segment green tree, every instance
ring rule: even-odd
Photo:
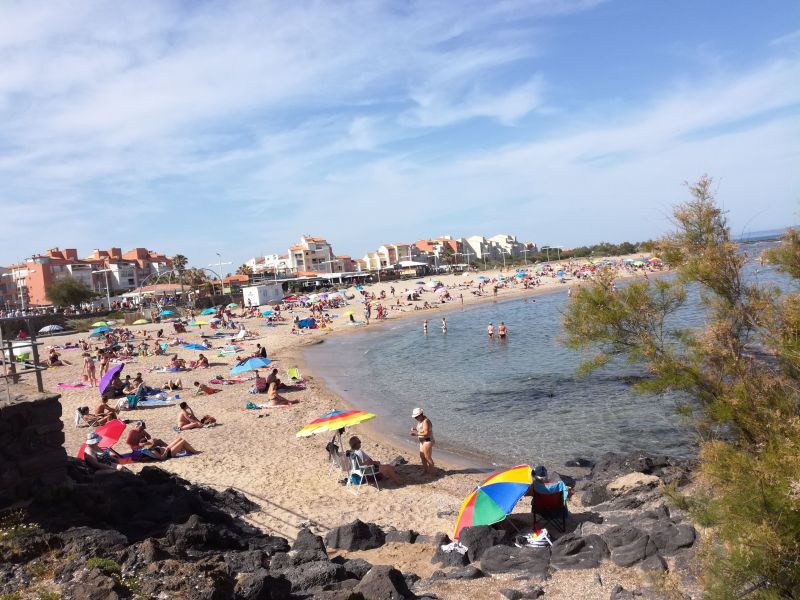
[[[185,271],[188,263],[188,259],[184,255],[178,254],[171,258],[172,264],[173,264],[173,268],[179,272]]]
[[[72,277],[67,277],[57,281],[49,286],[47,290],[47,298],[54,304],[61,307],[80,304],[93,298],[97,295],[94,290],[85,283]]]
[[[236,274],[239,275],[247,275],[248,277],[252,275],[252,269],[249,265],[245,264],[243,264],[237,269]]]
[[[800,292],[783,294],[744,277],[746,257],[732,241],[724,212],[716,205],[711,190],[711,178],[705,177],[689,187],[691,199],[673,210],[676,231],[655,244],[662,257],[677,269],[672,280],[637,281],[615,289],[611,272],[602,272],[595,282],[574,294],[564,316],[567,344],[575,349],[596,351],[581,367],[586,372],[618,359],[644,365],[652,376],[637,387],[650,391],[681,390],[690,399],[682,409],[696,427],[700,443],[698,489],[687,500],[697,520],[710,526],[710,538],[703,543],[704,585],[709,599],[742,597],[744,590],[750,590],[748,598],[800,598],[800,331]],[[797,279],[800,274],[800,236],[791,231],[780,248],[768,256],[784,271]],[[705,314],[704,327],[693,329],[680,328],[679,319],[669,319],[684,303],[691,286],[697,289]]]

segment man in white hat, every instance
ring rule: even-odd
[[[410,434],[413,437],[417,437],[419,442],[419,452],[423,467],[423,474],[433,474],[435,467],[432,456],[432,449],[435,442],[433,437],[432,424],[430,420],[425,416],[422,408],[414,408],[412,412],[412,416],[417,422],[416,427],[411,429]]]

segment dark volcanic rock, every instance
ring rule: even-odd
[[[291,588],[292,592],[308,590],[317,587],[321,587],[331,583],[345,579],[345,570],[343,566],[326,560],[305,563],[280,571],[276,571],[271,568],[270,571],[273,575],[283,575],[291,584]]]
[[[643,572],[658,573],[665,573],[668,569],[667,563],[661,555],[656,553],[645,559],[639,566]]]
[[[431,559],[431,564],[441,564],[445,566],[450,566],[457,567],[467,565],[469,561],[467,554],[462,554],[456,551],[444,552],[440,546],[451,544],[451,539],[445,534],[437,534],[435,542],[436,551]]]
[[[634,600],[642,596],[640,592],[636,591],[631,591],[627,590],[622,586],[618,584],[612,590],[610,596],[610,600]]]
[[[610,496],[604,483],[596,482],[589,482],[584,488],[581,495],[581,504],[584,506],[594,506],[602,503],[608,500]]]
[[[66,585],[64,589],[64,596],[73,600],[119,600],[121,589],[114,579],[104,574],[99,569],[92,569],[84,574],[76,581],[71,582]]]
[[[452,570],[444,574],[446,579],[457,580],[465,580],[481,578],[485,575],[481,570],[471,565],[470,565]]]
[[[418,532],[409,529],[403,530],[390,529],[385,532],[385,542],[406,543],[413,544],[419,535]]]
[[[253,573],[242,578],[236,585],[234,589],[234,600],[284,600],[288,598],[290,593],[290,583],[286,578],[272,575],[264,569],[260,569]]]
[[[63,553],[68,555],[73,554],[88,557],[98,556],[105,557],[128,546],[129,542],[125,535],[113,530],[95,529],[88,527],[74,527],[57,534],[61,541]]]
[[[611,560],[619,566],[628,567],[657,553],[657,546],[645,532],[632,526],[615,526],[604,533],[602,537],[611,551]]]
[[[363,578],[373,565],[364,559],[357,558],[345,561],[343,564],[344,569],[347,577],[354,578],[359,580]]]
[[[298,533],[292,549],[296,559],[300,563],[318,560],[325,560],[328,558],[325,545],[322,538],[314,534],[306,528],[302,528]]]
[[[361,593],[366,600],[403,600],[407,598],[413,598],[414,594],[409,590],[401,572],[389,566],[376,566],[371,569],[354,589],[355,592]]]
[[[519,590],[511,588],[505,588],[498,590],[501,595],[509,600],[523,600],[539,598],[545,594],[544,590],[539,586],[531,586]]]
[[[173,547],[179,552],[185,552],[189,550],[197,550],[205,553],[210,550],[242,550],[246,547],[240,535],[221,524],[210,524],[202,521],[198,515],[193,515],[184,523],[170,526],[165,536],[169,546]]]
[[[520,548],[508,546],[495,546],[485,551],[481,557],[480,566],[483,571],[493,574],[498,573],[520,572],[524,573],[529,577],[543,580],[547,577],[551,554],[550,548],[532,548],[528,547]]]
[[[694,544],[696,537],[696,533],[695,529],[692,525],[684,523],[678,523],[671,520],[659,522],[650,529],[650,535],[658,549],[665,555],[670,555],[675,553],[681,549],[689,547]]]
[[[459,541],[468,548],[467,557],[469,562],[473,562],[479,559],[488,548],[504,543],[507,539],[507,534],[503,531],[499,530],[487,525],[465,528],[460,532]]]
[[[338,548],[350,551],[357,550],[367,550],[380,547],[385,543],[385,535],[382,529],[374,523],[365,523],[357,519],[352,522],[333,529],[326,534],[325,541],[326,545],[330,548]]]
[[[237,573],[252,573],[260,570],[266,567],[268,563],[268,559],[265,553],[260,550],[249,550],[238,552],[234,551],[223,553],[223,559],[232,572]]]
[[[576,467],[589,468],[593,467],[595,463],[591,460],[584,458],[578,457],[573,459],[572,459],[565,462],[565,466],[570,467]]]
[[[551,565],[558,569],[583,569],[597,567],[603,559],[609,557],[609,551],[605,542],[598,536],[593,534],[581,536],[576,533],[571,533],[563,536],[554,542],[551,548]]]

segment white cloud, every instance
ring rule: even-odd
[[[547,234],[551,226],[576,238],[598,230],[629,237],[631,223],[616,211],[635,206],[656,221],[681,191],[675,183],[706,170],[720,174],[736,199],[757,188],[783,198],[796,186],[797,126],[788,115],[769,116],[800,103],[798,60],[774,60],[748,73],[721,72],[717,79],[666,83],[650,103],[616,112],[563,114],[544,138],[530,122],[556,107],[548,81],[545,45],[552,16],[591,9],[594,1],[474,2],[465,3],[312,2],[172,3],[157,2],[0,5],[0,202],[0,237],[28,253],[54,245],[148,245],[201,257],[222,250],[240,260],[257,251],[282,249],[302,231],[318,230],[344,251],[359,254],[376,242],[439,233],[471,234],[478,228]],[[471,125],[499,134],[501,141],[483,141],[471,135]],[[177,221],[184,224],[165,236],[152,224]],[[596,226],[571,229],[568,225],[591,216]],[[785,201],[773,210],[776,221],[787,211]],[[211,234],[220,250],[210,250],[203,239]],[[218,232],[212,228],[223,215],[227,225]]]

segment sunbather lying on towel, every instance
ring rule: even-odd
[[[159,439],[154,438],[146,431],[144,421],[138,421],[133,426],[127,436],[127,443],[136,455],[140,453],[144,456],[156,460],[165,460],[174,456],[179,452],[185,451],[195,455],[197,452],[184,438],[178,437],[169,444]]]
[[[201,383],[197,381],[193,383],[194,387],[195,395],[210,395],[216,393],[219,391],[221,391]]]

